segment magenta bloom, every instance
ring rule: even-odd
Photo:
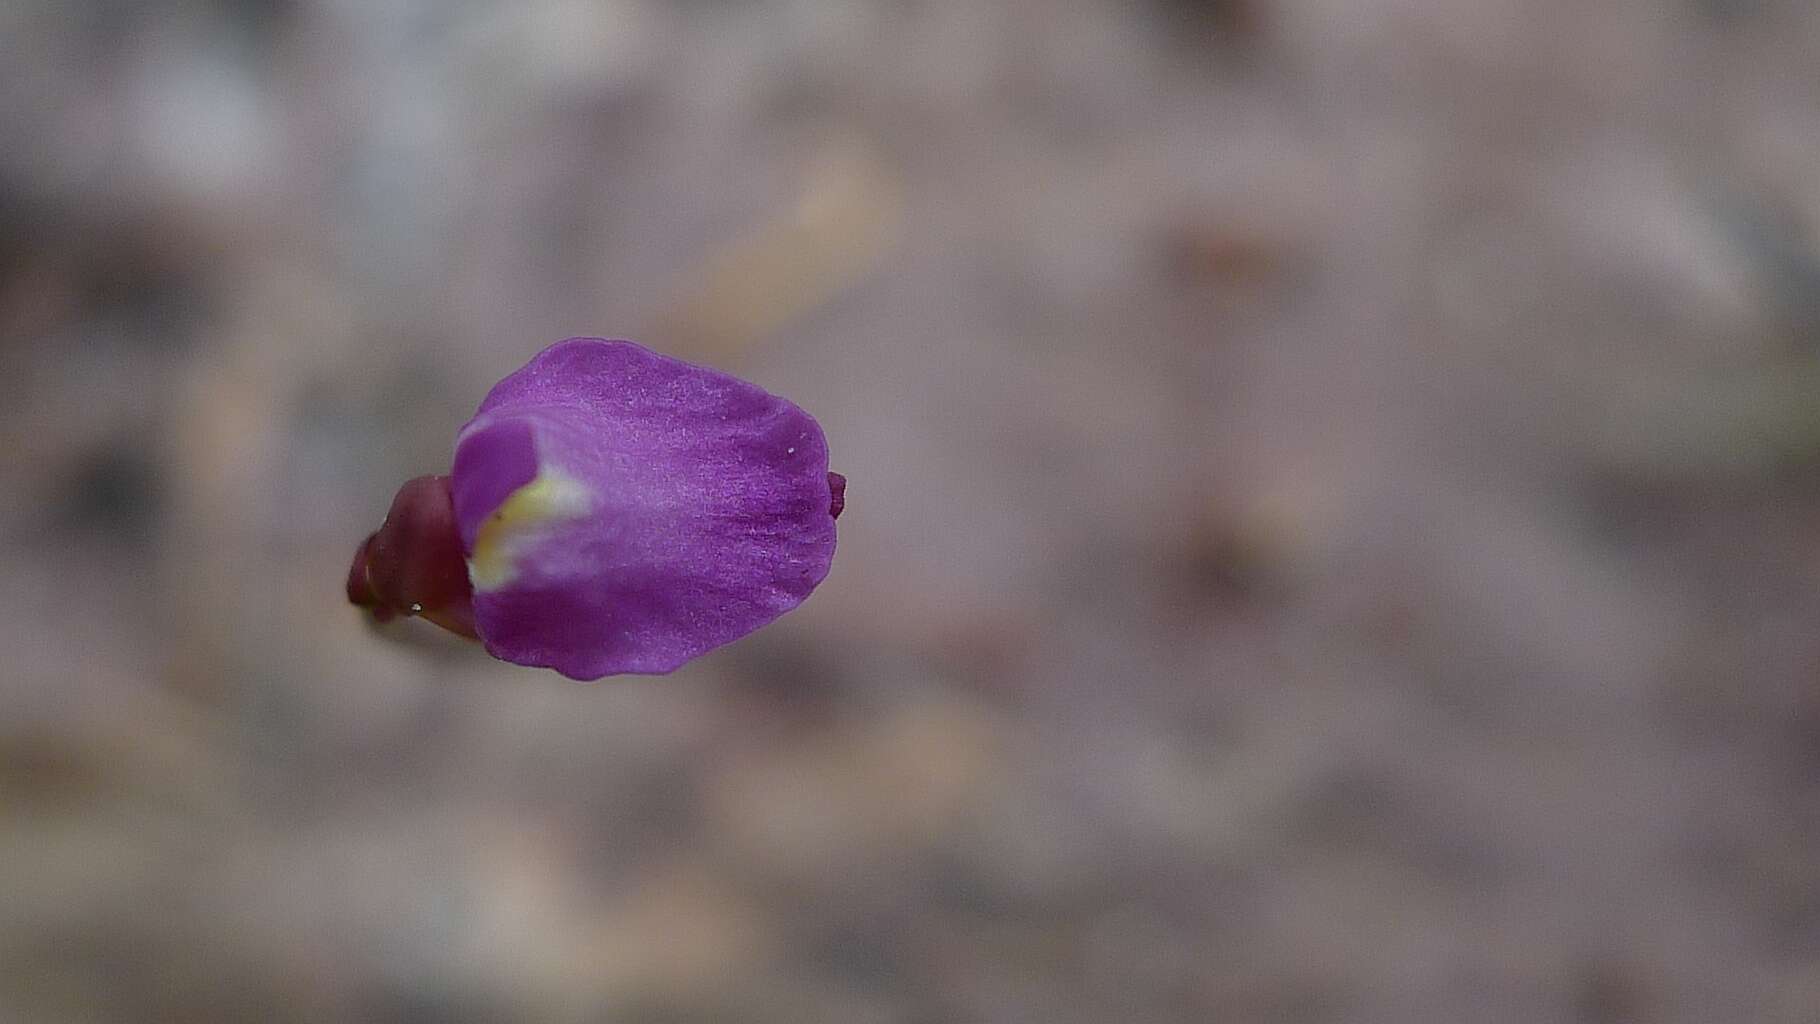
[[[622,673],[661,673],[758,628],[801,603],[828,573],[846,481],[829,471],[826,440],[814,419],[796,406],[732,376],[665,357],[628,342],[575,338],[551,346],[493,388],[458,436],[451,475],[413,479],[402,488],[385,523],[357,552],[348,582],[349,598],[378,615],[420,614],[455,632],[477,637],[497,658],[586,680]]]

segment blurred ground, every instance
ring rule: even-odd
[[[0,1016],[9,1021],[496,1020],[651,1022],[1812,1021],[1820,1016],[1820,8],[1793,0],[1221,0],[806,3],[800,0],[9,2],[0,23]],[[671,677],[580,686],[438,642],[371,632],[341,598],[346,562],[403,478],[446,466],[453,433],[492,382],[550,341],[619,335],[746,374],[817,414],[851,483],[834,575],[803,610]]]

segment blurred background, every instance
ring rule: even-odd
[[[1169,1022],[1695,1022],[1820,1020],[1820,7],[1797,0],[542,0],[497,5],[419,0],[8,0],[0,5],[0,1011],[4,1021]],[[446,469],[454,433],[495,380],[568,335],[623,336],[752,378],[816,414],[851,485],[833,575],[803,609],[671,676],[579,685],[410,630],[374,630],[343,599],[346,564],[405,477]]]

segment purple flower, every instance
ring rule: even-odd
[[[402,487],[382,528],[361,545],[349,573],[348,596],[381,619],[415,613],[460,634],[477,637],[494,657],[587,681],[620,673],[661,673],[757,629],[802,602],[827,574],[836,542],[835,521],[844,504],[844,478],[828,471],[828,447],[818,424],[796,405],[729,375],[659,355],[628,341],[573,339],[553,345],[495,386],[458,436],[451,475],[416,478]]]

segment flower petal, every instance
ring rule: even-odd
[[[626,672],[660,673],[752,631],[799,604],[827,574],[836,541],[826,442],[816,421],[794,405],[738,378],[656,354],[630,342],[572,339],[552,346],[494,388],[459,437],[451,484],[455,512],[474,587],[475,625],[490,654],[515,663],[549,667],[579,680]]]

